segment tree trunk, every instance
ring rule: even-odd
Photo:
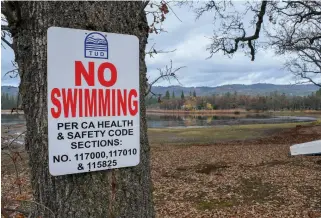
[[[145,57],[145,50],[148,34],[148,25],[142,2],[102,2],[98,1],[90,2],[61,2],[48,1],[36,2],[6,2],[6,14],[13,38],[13,44],[21,80],[20,88],[27,125],[27,132],[25,141],[30,160],[32,187],[35,201],[49,208],[52,212],[41,206],[36,206],[31,217],[53,217],[53,213],[58,217],[66,218],[73,217],[154,217],[150,169],[149,148],[145,115],[145,104],[144,100],[146,72]],[[136,35],[140,42],[140,108],[141,118],[140,122],[141,148],[141,161],[139,165],[134,167],[87,173],[54,177],[49,174],[48,163],[47,100],[47,30],[49,26],[54,26],[120,33]]]

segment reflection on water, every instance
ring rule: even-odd
[[[1,114],[1,124],[23,124],[25,123],[25,119],[24,114]]]
[[[179,127],[198,126],[202,127],[206,126],[225,125],[250,124],[278,123],[293,122],[300,122],[313,121],[317,118],[309,117],[283,116],[273,116],[258,114],[253,115],[233,116],[229,115],[225,116],[215,116],[185,115],[151,114],[147,114],[147,124],[149,128]],[[1,114],[1,124],[25,124],[25,119],[23,114]]]
[[[151,128],[176,127],[182,127],[195,126],[202,127],[206,126],[225,125],[250,124],[278,123],[295,122],[300,122],[313,121],[317,119],[311,117],[306,117],[284,116],[272,116],[259,114],[240,116],[217,116],[183,115],[153,114],[148,114],[147,119],[148,127]]]

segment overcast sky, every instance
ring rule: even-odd
[[[175,7],[173,9],[182,22],[177,19],[174,14],[170,12],[167,16],[163,26],[166,31],[158,35],[151,33],[147,47],[148,48],[154,44],[157,49],[168,50],[176,49],[175,53],[159,54],[152,58],[146,57],[146,64],[147,62],[149,80],[155,78],[158,74],[157,68],[160,68],[173,61],[173,67],[187,66],[178,72],[178,78],[183,86],[216,86],[226,84],[244,84],[263,83],[286,84],[294,83],[293,76],[286,71],[282,70],[284,58],[276,56],[269,49],[257,54],[254,62],[250,61],[250,58],[246,56],[242,53],[238,53],[231,59],[221,54],[216,54],[210,59],[205,59],[210,55],[206,49],[210,42],[209,38],[213,32],[213,13],[205,13],[199,20],[195,20],[195,15],[189,7],[185,7],[179,8]],[[1,48],[1,65],[2,85],[13,85],[17,86],[19,82],[19,78],[10,78],[3,74],[13,68],[11,62],[14,58],[13,50]],[[161,81],[156,85],[176,85],[175,80],[170,83],[166,81]]]

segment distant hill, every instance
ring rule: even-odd
[[[151,87],[154,93],[165,95],[167,90],[172,94],[173,90],[176,97],[180,96],[183,90],[185,96],[191,92],[196,91],[197,96],[206,96],[214,94],[223,94],[228,92],[232,93],[236,92],[240,94],[251,95],[267,95],[272,92],[277,91],[280,93],[284,93],[287,95],[301,96],[305,96],[317,91],[319,88],[316,86],[311,84],[299,85],[276,85],[272,84],[258,83],[259,84],[244,85],[240,84],[236,84],[226,85],[214,87],[193,87],[171,86],[166,87],[160,86]]]
[[[10,86],[1,86],[1,93],[4,94],[8,93],[9,96],[17,96],[18,92],[18,87]]]
[[[193,87],[171,86],[166,87],[162,86],[155,86],[151,88],[154,93],[165,95],[166,91],[168,90],[172,96],[173,90],[176,97],[180,96],[183,90],[185,96],[188,96],[190,92],[196,91],[197,96],[206,96],[214,94],[223,94],[228,92],[232,93],[236,92],[240,94],[251,95],[267,95],[272,92],[277,91],[280,93],[285,93],[286,95],[305,96],[317,91],[319,88],[316,86],[311,84],[303,85],[276,85],[272,84],[258,83],[259,84],[246,85],[236,84],[219,86],[215,87]],[[10,86],[1,86],[1,92],[6,93],[17,96],[18,91],[18,87]]]

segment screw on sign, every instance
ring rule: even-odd
[[[136,36],[122,34],[106,33],[67,28],[51,27],[48,30],[48,109],[49,169],[52,176],[61,175],[136,166],[140,160],[139,87],[139,42]]]

